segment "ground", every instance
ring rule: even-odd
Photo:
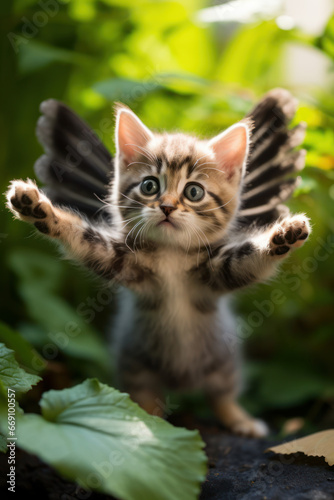
[[[269,446],[276,445],[278,441],[267,440],[247,439],[220,433],[219,435],[209,434],[202,435],[206,441],[210,468],[206,480],[203,485],[200,500],[334,500],[334,468],[327,465],[324,459],[306,457],[302,454],[295,456],[285,456],[264,452]]]
[[[265,453],[266,448],[278,442],[271,440],[263,440],[244,438],[232,435],[219,429],[215,426],[201,425],[200,430],[203,438],[207,444],[206,450],[209,460],[209,469],[207,477],[202,486],[201,500],[334,500],[334,467],[329,467],[323,459],[306,457],[301,454],[297,456],[280,456],[271,452]],[[21,450],[17,450],[17,481],[16,498],[26,498],[30,493],[36,498],[56,500],[112,500],[112,497],[96,493],[87,492],[81,489],[75,484],[62,479],[48,466],[35,457],[28,454]],[[0,454],[0,485],[1,491],[5,491],[6,487],[7,461],[6,456]]]

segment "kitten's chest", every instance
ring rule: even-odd
[[[193,270],[196,264],[194,257],[180,251],[164,249],[161,249],[151,254],[147,253],[139,253],[135,264],[141,268],[145,268],[151,276],[144,285],[143,290],[152,291],[158,293],[175,296],[179,296],[183,297],[188,295],[190,285],[196,286],[196,278]]]
[[[137,265],[145,267],[150,270],[151,279],[146,280],[137,291],[139,307],[159,317],[159,322],[163,322],[178,329],[190,327],[195,322],[199,321],[198,315],[203,315],[203,307],[212,308],[215,301],[215,298],[209,288],[204,285],[199,280],[196,272],[198,260],[198,255],[189,255],[176,251],[161,250],[154,255],[149,256],[147,255],[140,256],[137,261]]]
[[[211,290],[197,279],[195,270],[198,260],[197,253],[194,258],[174,252],[162,251],[158,254],[138,256],[136,265],[148,268],[154,279],[146,279],[126,300],[125,313],[123,317],[125,326],[124,330],[130,333],[123,338],[132,339],[138,352],[145,346],[145,352],[154,366],[158,366],[169,374],[190,373],[193,366],[207,363],[216,344],[217,308],[217,298]],[[123,329],[118,327],[119,332]]]

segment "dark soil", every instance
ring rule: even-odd
[[[203,485],[200,500],[334,500],[334,467],[330,467],[323,458],[306,457],[302,454],[288,455],[278,455],[271,452],[265,453],[266,448],[279,443],[267,440],[247,439],[222,433],[218,435],[208,435],[204,433],[203,437],[207,444],[207,453],[209,457],[209,471],[206,480]]]
[[[209,459],[209,470],[207,478],[203,484],[200,500],[334,500],[334,467],[328,466],[322,458],[310,458],[300,454],[292,456],[282,456],[264,452],[270,446],[278,443],[268,440],[249,439],[233,436],[214,427],[208,427],[200,426],[201,433],[207,445],[206,452]],[[16,456],[16,491],[14,498],[19,499],[28,497],[55,500],[112,500],[111,496],[85,491],[73,483],[62,479],[53,469],[42,462],[36,457],[17,449]],[[7,457],[0,453],[0,490],[5,493],[7,489],[6,483],[8,470]],[[179,499],[174,500],[182,500],[182,491]],[[5,497],[4,493],[1,498]]]

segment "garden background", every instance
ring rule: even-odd
[[[313,15],[311,2],[296,2],[230,2],[220,6],[201,0],[166,1],[118,0],[84,0],[58,1],[6,0],[1,2],[1,63],[0,112],[1,139],[0,156],[2,193],[13,178],[35,178],[33,163],[43,152],[34,134],[40,103],[51,96],[70,106],[90,124],[109,149],[113,152],[113,103],[118,100],[130,106],[150,128],[161,130],[180,130],[206,137],[216,134],[243,117],[266,91],[279,86],[287,88],[300,100],[295,122],[305,121],[308,127],[304,146],[308,152],[301,183],[289,205],[293,211],[304,212],[312,219],[313,232],[309,242],[288,259],[274,281],[237,294],[234,306],[239,318],[239,338],[245,353],[245,389],[243,400],[250,411],[269,420],[276,430],[281,431],[287,418],[301,417],[305,432],[325,428],[334,424],[334,209],[334,81],[333,77],[334,23],[328,2],[319,2],[318,13]],[[0,207],[0,258],[1,262],[0,311],[2,335],[8,334],[8,327],[18,332],[32,344],[49,363],[43,388],[64,388],[92,376],[112,384],[105,336],[115,296],[100,293],[100,283],[72,264],[59,258],[59,253],[53,244],[40,237],[29,225],[13,221],[3,198]],[[191,409],[200,416],[207,417],[206,405],[200,397],[189,396],[184,403],[171,394],[174,407]],[[27,397],[23,405],[36,411],[38,397]]]

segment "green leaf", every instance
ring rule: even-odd
[[[15,358],[13,350],[9,349],[2,343],[0,343],[0,381],[6,388],[10,388],[22,393],[30,390],[32,386],[38,383],[42,379],[35,375],[28,373],[20,367]]]
[[[319,397],[323,392],[326,387],[326,381],[320,376],[314,373],[308,368],[302,365],[293,366],[293,361],[286,363],[273,362],[263,367],[262,376],[262,380],[260,388],[260,397],[267,407],[287,407],[300,404],[315,397]]]
[[[210,81],[206,79],[191,73],[182,72],[176,73],[171,72],[167,73],[162,73],[155,75],[155,79],[158,80],[161,85],[165,87],[169,90],[178,94],[200,94],[207,90],[208,87],[210,87]]]
[[[66,354],[74,358],[84,359],[96,363],[107,371],[110,364],[110,356],[103,342],[80,310],[73,308],[64,300],[56,294],[57,284],[64,271],[63,264],[56,259],[37,251],[17,250],[12,250],[9,260],[9,265],[20,278],[19,287],[19,292],[26,306],[31,318],[48,332],[46,336],[40,338],[40,347],[44,347],[50,344]]]
[[[34,372],[38,372],[44,369],[46,365],[46,362],[37,352],[26,339],[22,337],[19,333],[13,330],[2,322],[0,322],[0,342],[3,342],[9,348],[14,350],[16,359],[24,369]]]
[[[235,85],[235,81],[240,86],[248,89],[253,88],[258,92],[262,92],[273,85],[275,81],[281,77],[280,58],[284,44],[291,36],[288,31],[283,31],[278,28],[275,22],[269,21],[239,27],[223,51],[221,60],[217,66],[217,75],[218,79],[226,83]]]
[[[98,82],[93,85],[94,90],[108,99],[112,101],[118,100],[125,101],[129,101],[134,99],[141,98],[154,91],[161,88],[161,85],[155,82],[135,80],[124,78],[113,78]]]
[[[22,75],[25,75],[43,69],[53,63],[63,63],[68,64],[73,63],[82,64],[86,62],[85,57],[80,54],[72,52],[68,50],[61,49],[42,43],[33,41],[29,41],[26,45],[21,45],[18,58],[19,60],[19,70]]]
[[[70,389],[45,393],[41,401],[42,415],[27,414],[20,417],[17,429],[18,444],[27,451],[36,454],[59,471],[63,476],[76,481],[85,488],[98,490],[127,500],[173,500],[179,497],[181,490],[183,500],[197,499],[201,483],[204,479],[206,471],[206,458],[202,449],[204,445],[198,432],[175,427],[158,417],[151,416],[130,400],[129,396],[101,383],[96,379],[90,379]]]
[[[13,423],[8,421],[9,413],[9,402],[13,402],[12,401],[14,395],[14,399],[16,399],[16,395],[8,391],[8,387],[6,386],[7,380],[3,381],[0,377],[0,430],[3,432],[0,432],[0,452],[6,453],[7,449],[7,440],[6,436],[10,437],[14,434],[11,434],[12,429],[9,428],[9,424]],[[18,416],[23,414],[23,410],[19,406],[17,401],[15,400],[15,424],[16,426],[16,420]],[[1,355],[1,343],[0,345],[0,357]]]
[[[317,39],[315,41],[315,45],[319,48],[331,58],[334,59],[334,14],[329,20],[322,35]]]

